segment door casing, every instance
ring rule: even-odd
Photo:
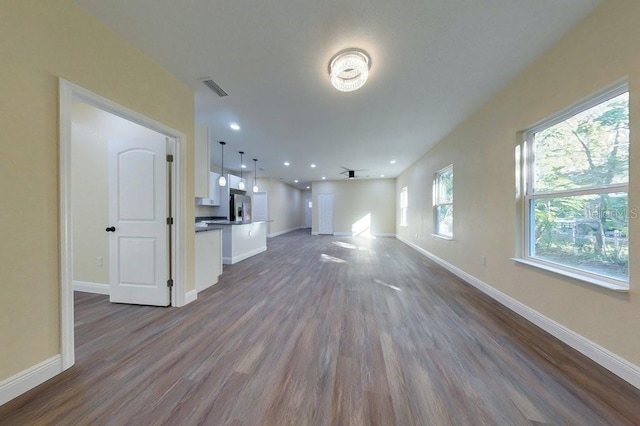
[[[71,202],[72,195],[71,186],[71,132],[72,104],[74,100],[78,100],[175,139],[174,166],[173,180],[171,189],[174,196],[171,214],[174,219],[173,232],[172,266],[174,283],[171,305],[180,307],[185,304],[186,279],[185,260],[185,228],[184,224],[186,183],[186,136],[180,132],[63,79],[59,79],[59,213],[60,245],[61,346],[62,369],[66,370],[75,364],[73,275],[72,215]]]

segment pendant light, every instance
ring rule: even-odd
[[[253,192],[256,193],[257,193],[259,189],[257,183],[257,159],[253,159],[254,163],[254,181]]]
[[[222,187],[226,186],[227,181],[225,176],[224,175],[224,146],[227,142],[220,141],[221,149],[221,174],[218,181],[219,185]]]
[[[240,157],[241,155],[240,170],[240,179],[241,179],[238,185],[238,189],[243,190],[245,190],[245,184],[243,180],[243,174],[242,170],[243,166],[243,156],[244,152],[243,151],[239,151]]]

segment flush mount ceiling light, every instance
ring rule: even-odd
[[[230,126],[230,128],[237,131],[240,130],[240,126],[236,123],[231,123]]]
[[[353,48],[344,50],[335,55],[331,60],[329,64],[329,72],[332,85],[339,91],[348,92],[356,90],[363,86],[367,80],[369,70],[371,63],[369,56],[362,50]]]

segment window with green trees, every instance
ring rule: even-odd
[[[525,161],[524,170],[524,255],[531,260],[554,264],[571,271],[608,280],[628,282],[629,243],[628,222],[637,213],[628,206],[629,157],[629,95],[626,83],[545,122],[527,132],[523,152]]]
[[[434,200],[435,234],[441,236],[449,238],[453,238],[453,164],[436,173],[434,180]]]

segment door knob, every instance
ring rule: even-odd
[[[113,226],[109,227],[107,227],[106,230],[106,232],[115,232],[116,228]]]

